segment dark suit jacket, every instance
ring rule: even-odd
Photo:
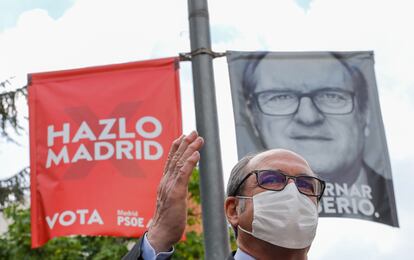
[[[226,260],[234,260],[234,256],[236,252],[237,251],[233,251],[228,257]]]

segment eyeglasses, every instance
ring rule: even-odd
[[[235,191],[235,195],[237,195],[238,191],[241,186],[246,180],[249,177],[254,174],[256,175],[256,179],[259,187],[268,190],[276,191],[280,191],[284,189],[287,184],[289,179],[293,179],[297,188],[299,192],[305,195],[310,196],[317,197],[318,201],[320,200],[323,194],[325,187],[325,181],[318,179],[318,178],[306,175],[291,176],[286,174],[279,170],[256,170],[247,174],[237,187]]]
[[[321,112],[325,114],[341,115],[351,113],[354,107],[354,93],[349,91],[338,89],[325,88],[307,93],[303,93],[292,91],[283,91],[271,90],[254,93],[253,96],[261,112],[268,115],[288,115],[295,114],[298,110],[300,102],[303,97],[309,97],[316,108]]]

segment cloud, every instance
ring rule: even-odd
[[[312,1],[313,0],[295,0],[297,4],[303,8],[304,10],[308,10]]]
[[[62,0],[58,1],[50,0],[23,0],[19,1],[9,0],[2,0],[0,3],[0,18],[1,16],[0,25],[0,32],[5,29],[15,26],[18,18],[21,13],[29,10],[36,9],[43,9],[47,11],[52,18],[59,18],[63,14],[65,10],[73,4],[74,0]]]
[[[162,3],[163,8],[159,8],[160,3],[155,1],[140,1],[126,0],[114,2],[108,1],[87,0],[77,2],[59,19],[53,20],[46,11],[37,9],[24,12],[19,18],[17,27],[4,33],[0,37],[0,56],[9,60],[8,64],[1,62],[2,74],[14,75],[21,73],[49,70],[63,69],[101,64],[123,62],[133,60],[146,59],[157,56],[170,55],[175,55],[185,46],[189,46],[188,40],[180,38],[180,32],[187,29],[185,7],[180,1],[167,1]]]

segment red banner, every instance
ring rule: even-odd
[[[143,234],[150,222],[156,202],[156,192],[171,142],[182,133],[179,85],[178,61],[175,57],[155,60],[54,72],[31,74],[29,80],[30,146],[31,168],[31,209],[32,247],[39,247],[54,237],[76,234],[135,237]]]

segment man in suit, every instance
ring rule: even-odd
[[[324,190],[324,182],[317,178],[310,168],[307,162],[299,155],[290,151],[281,149],[274,149],[252,156],[248,156],[239,161],[233,169],[228,183],[227,196],[224,207],[227,218],[236,233],[238,248],[228,259],[244,260],[251,259],[288,259],[302,260],[307,259],[307,253],[315,235],[318,219],[317,206]],[[170,259],[173,253],[173,245],[179,241],[183,234],[186,223],[188,185],[190,176],[200,157],[199,151],[204,143],[203,139],[194,131],[190,135],[181,137],[173,142],[158,191],[157,205],[155,215],[147,233],[123,259]]]

